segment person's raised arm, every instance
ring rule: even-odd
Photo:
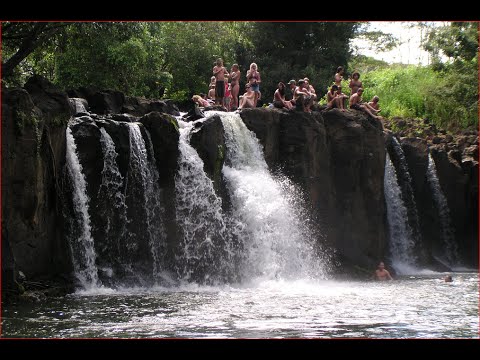
[[[258,80],[257,78],[257,83],[261,83],[260,71],[259,73],[257,70]]]

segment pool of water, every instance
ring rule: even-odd
[[[192,284],[171,288],[167,287],[111,289],[102,288],[90,291],[80,291],[62,298],[51,298],[41,303],[13,304],[3,308],[2,319],[2,337],[45,338],[234,338],[250,339],[303,338],[479,338],[479,298],[477,273],[453,273],[454,282],[448,283],[443,281],[444,274],[440,274],[404,276],[387,282],[362,281],[264,280],[258,279],[247,284],[215,286],[201,286]]]

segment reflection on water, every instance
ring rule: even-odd
[[[390,282],[332,281],[255,281],[249,284],[206,287],[190,284],[175,288],[125,289],[115,290],[103,289],[86,293],[79,293],[34,304],[13,305],[3,309],[2,330],[3,337],[107,338],[322,338],[478,338],[479,331],[478,302],[478,275],[474,273],[456,273],[452,283],[444,283],[442,274],[407,276]]]

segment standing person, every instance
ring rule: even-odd
[[[259,71],[256,63],[251,63],[250,68],[247,72],[247,80],[251,87],[251,90],[254,91],[255,95],[254,102],[254,107],[258,106],[257,105],[257,102],[260,96],[260,92],[259,85],[261,83],[261,79]]]
[[[228,112],[231,108],[231,84],[227,82],[225,84],[225,90],[224,105]]]
[[[225,93],[225,76],[226,74],[228,78],[228,73],[227,69],[223,66],[223,60],[219,57],[216,62],[216,64],[213,69],[213,75],[214,75],[216,79],[215,86],[215,104],[222,105],[223,107],[223,100]]]
[[[352,74],[352,78],[350,80],[349,86],[351,89],[351,95],[352,95],[357,92],[359,88],[362,88],[362,82],[359,80],[360,76],[360,75],[358,71],[356,71]]]
[[[393,279],[390,274],[389,271],[386,270],[383,262],[380,262],[378,266],[374,276],[376,280],[382,281],[389,280],[393,280]]]
[[[279,82],[278,85],[277,89],[274,94],[273,105],[277,108],[284,108],[291,109],[293,106],[290,101],[286,101],[285,98],[285,85],[283,82]]]
[[[215,83],[216,79],[215,76],[212,76],[211,79],[209,86],[209,90],[207,96],[208,99],[215,100]]]
[[[233,100],[232,109],[233,110],[237,109],[239,105],[238,99],[239,93],[239,80],[241,75],[238,64],[233,64],[231,68],[230,76],[229,78],[231,81],[231,95]]]
[[[343,79],[344,69],[342,66],[339,66],[337,69],[337,71],[334,77],[334,81],[337,86],[341,86],[341,83]]]

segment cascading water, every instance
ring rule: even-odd
[[[101,137],[100,141],[102,149],[104,161],[102,173],[102,181],[100,185],[97,197],[97,212],[104,221],[102,224],[102,235],[105,239],[103,241],[106,245],[105,256],[109,258],[110,268],[102,269],[105,273],[113,275],[111,267],[114,263],[123,266],[129,263],[125,245],[127,232],[126,228],[127,222],[127,211],[124,192],[124,179],[119,170],[117,163],[117,154],[113,140],[104,128],[100,128]]]
[[[414,251],[415,244],[412,230],[408,222],[408,214],[402,198],[402,193],[398,181],[395,169],[387,151],[386,156],[384,183],[384,189],[389,229],[389,240],[392,265],[398,274],[407,274],[416,272],[416,257]]]
[[[440,223],[442,240],[445,248],[444,255],[449,265],[455,265],[458,260],[458,252],[453,229],[451,225],[450,214],[448,204],[439,182],[435,163],[430,153],[428,154],[428,162],[427,179],[432,191],[435,206],[438,212]]]
[[[161,258],[165,244],[165,233],[162,220],[164,211],[161,205],[160,196],[160,189],[158,183],[159,177],[150,137],[147,130],[145,129],[147,135],[148,145],[150,152],[150,161],[148,156],[147,147],[141,133],[140,125],[137,123],[127,123],[129,131],[130,145],[130,163],[127,193],[133,198],[133,211],[129,213],[130,218],[136,218],[135,227],[138,232],[130,235],[128,246],[133,250],[137,250],[141,237],[146,236],[148,241],[152,258],[153,276],[156,280],[161,272]]]
[[[215,192],[212,180],[204,173],[204,163],[196,151],[190,144],[190,139],[193,123],[187,123],[179,120],[180,130],[179,148],[180,152],[178,171],[175,178],[176,198],[176,219],[182,234],[179,254],[177,257],[176,268],[179,278],[187,280],[195,280],[200,282],[221,280],[222,277],[227,277],[233,273],[233,254],[222,209],[222,202]]]
[[[238,114],[219,112],[225,131],[225,140],[227,148],[226,161],[222,170],[228,186],[232,203],[232,213],[233,233],[239,240],[243,248],[241,273],[243,278],[264,277],[268,279],[279,278],[293,278],[308,277],[325,278],[325,273],[323,260],[316,256],[317,252],[314,245],[315,241],[306,224],[308,220],[305,212],[291,202],[287,192],[288,186],[276,179],[270,174],[257,138],[245,125]]]
[[[396,173],[398,182],[402,191],[402,198],[405,208],[406,206],[410,228],[412,232],[412,239],[415,245],[421,244],[421,237],[419,217],[412,184],[412,179],[409,171],[407,162],[401,145],[396,137],[392,137],[392,145],[393,151],[391,160],[397,165],[397,169]]]
[[[66,159],[67,169],[73,188],[73,203],[75,215],[72,226],[71,232],[68,236],[72,254],[75,275],[84,289],[91,289],[99,286],[98,271],[96,264],[96,255],[94,247],[94,243],[91,234],[91,228],[89,212],[89,198],[87,194],[86,182],[82,170],[76,151],[76,144],[69,125],[66,130]]]

